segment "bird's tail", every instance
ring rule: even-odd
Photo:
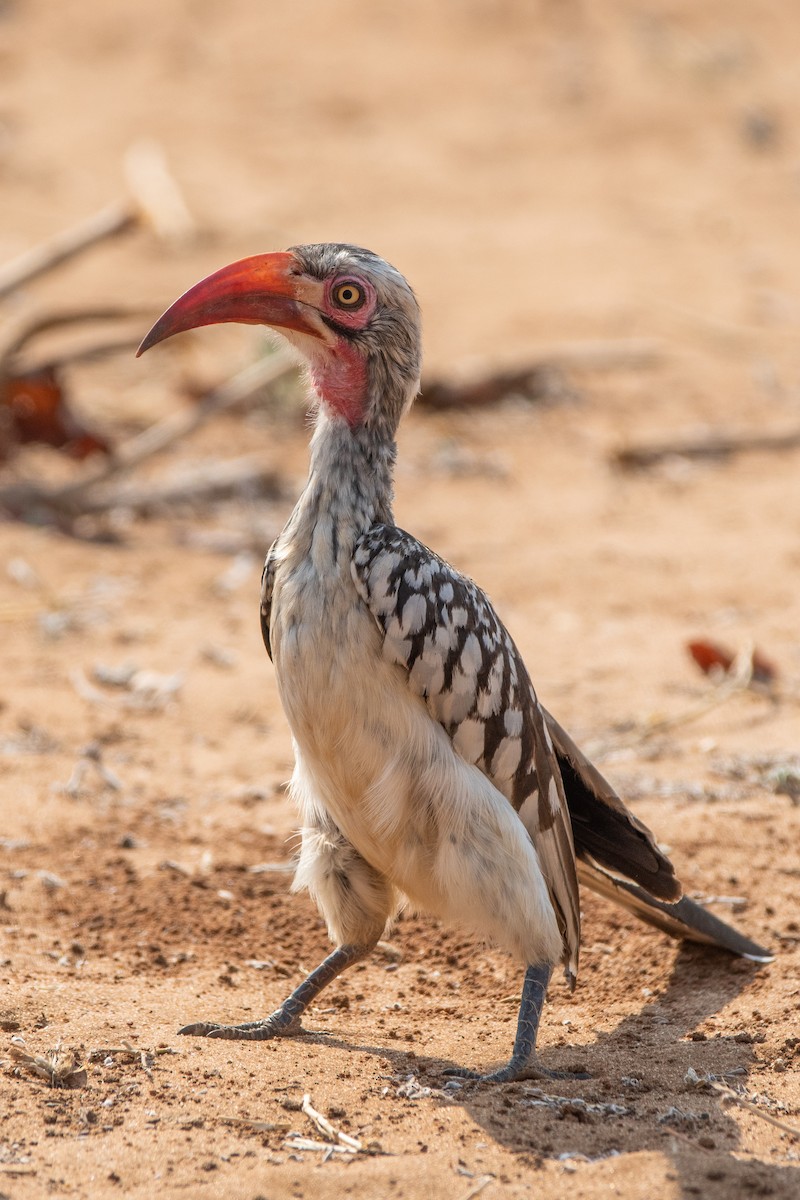
[[[771,962],[774,957],[769,951],[746,937],[731,926],[685,895],[675,902],[665,902],[652,897],[638,885],[613,875],[595,863],[584,860],[577,862],[579,881],[607,898],[625,907],[639,918],[677,938],[690,940],[718,947],[760,964]]]
[[[684,895],[673,865],[657,844],[650,830],[628,810],[611,785],[585,756],[551,714],[543,710],[559,763],[572,822],[579,881],[625,908],[640,918],[673,936],[716,946],[756,962],[771,962],[772,954]]]

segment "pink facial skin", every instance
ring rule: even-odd
[[[327,406],[346,420],[352,430],[363,422],[366,408],[368,383],[365,357],[345,336],[339,335],[333,345],[322,346],[312,365],[311,372],[314,387]],[[353,330],[360,330],[368,324],[376,308],[377,296],[371,284],[361,276],[350,275],[339,277],[328,282],[325,288],[322,311],[334,324]],[[358,289],[363,299],[351,308],[337,300],[337,293],[349,285]]]

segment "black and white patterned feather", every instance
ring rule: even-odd
[[[266,557],[261,579],[260,616],[260,622],[263,641],[270,660],[273,659],[270,635],[270,624],[276,565],[275,550],[277,543],[277,539],[271,545]]]
[[[577,970],[580,924],[577,880],[570,818],[558,764],[544,715],[519,651],[483,591],[408,533],[389,525],[375,524],[356,543],[351,567],[355,585],[383,634],[383,657],[406,671],[411,689],[423,698],[432,717],[445,729],[460,757],[478,768],[513,805],[535,846],[563,937],[565,966],[572,980]]]

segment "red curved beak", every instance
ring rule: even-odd
[[[166,310],[153,326],[137,350],[137,357],[156,344],[177,333],[202,326],[225,322],[260,324],[293,330],[317,337],[324,336],[313,322],[313,307],[298,298],[302,283],[297,261],[291,252],[276,252],[242,259],[213,273],[191,288]]]

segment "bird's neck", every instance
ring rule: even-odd
[[[393,437],[362,426],[354,430],[340,417],[328,415],[323,407],[320,411],[311,444],[311,460],[308,482],[296,507],[286,531],[296,552],[313,557],[321,570],[343,562],[349,563],[357,539],[376,522],[392,523],[393,476],[396,448]]]

